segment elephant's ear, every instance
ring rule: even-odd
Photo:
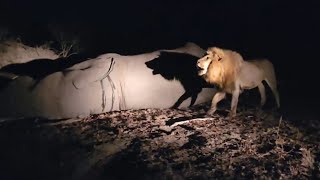
[[[85,87],[94,82],[96,82],[102,80],[109,74],[113,67],[114,63],[114,62],[113,58],[109,59],[101,60],[93,62],[92,62],[88,68],[80,70],[76,70],[76,74],[72,81],[72,83],[76,89],[80,89]]]

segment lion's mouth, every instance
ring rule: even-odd
[[[202,76],[204,73],[204,68],[197,66],[198,74],[200,76]]]
[[[205,69],[199,66],[196,66],[198,70],[203,70]]]

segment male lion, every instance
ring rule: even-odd
[[[266,99],[265,87],[261,81],[265,80],[271,89],[275,97],[278,109],[280,107],[280,103],[275,73],[274,68],[271,62],[267,59],[259,60],[244,61],[242,57],[239,53],[229,50],[216,47],[210,47],[207,51],[207,55],[206,55],[197,61],[198,75],[204,78],[207,83],[213,84],[217,87],[218,91],[213,97],[211,107],[207,114],[212,115],[216,110],[218,102],[225,98],[226,93],[232,94],[231,110],[229,114],[233,118],[236,114],[239,95],[245,89],[250,89],[258,87],[260,93],[261,99],[261,106],[265,105]]]

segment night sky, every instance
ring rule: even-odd
[[[319,82],[318,78],[319,66],[315,64],[320,60],[318,54],[319,50],[320,14],[319,2],[316,0],[310,1],[248,0],[241,1],[223,0],[218,1],[212,0],[193,1],[189,0],[179,1],[167,0],[155,1],[147,0],[135,1],[131,0],[103,1],[77,1],[73,0],[67,1],[58,0],[54,1],[34,0],[0,0],[0,27],[8,27],[10,32],[15,35],[20,36],[23,41],[30,44],[37,44],[52,40],[52,36],[48,30],[48,24],[58,24],[66,31],[79,37],[81,46],[89,53],[94,54],[113,52],[124,54],[136,54],[161,48],[174,48],[182,45],[188,41],[192,41],[204,48],[215,46],[235,50],[241,53],[245,59],[264,57],[269,58],[275,65],[279,81],[280,94],[284,105],[296,106],[293,111],[304,111],[318,114],[319,105],[318,99],[319,88],[308,88]]]

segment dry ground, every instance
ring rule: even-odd
[[[230,119],[226,117],[227,112],[221,110],[213,117],[206,116],[205,112],[210,107],[207,103],[183,110],[171,109],[147,109],[105,113],[81,119],[71,119],[63,121],[48,121],[41,119],[27,119],[0,123],[0,163],[0,179],[88,179],[92,180],[105,179],[229,179],[237,178],[252,179],[319,179],[320,155],[320,121],[310,121],[302,123],[294,123],[269,110],[263,111],[248,107],[244,108],[240,106],[238,115],[236,119]]]

